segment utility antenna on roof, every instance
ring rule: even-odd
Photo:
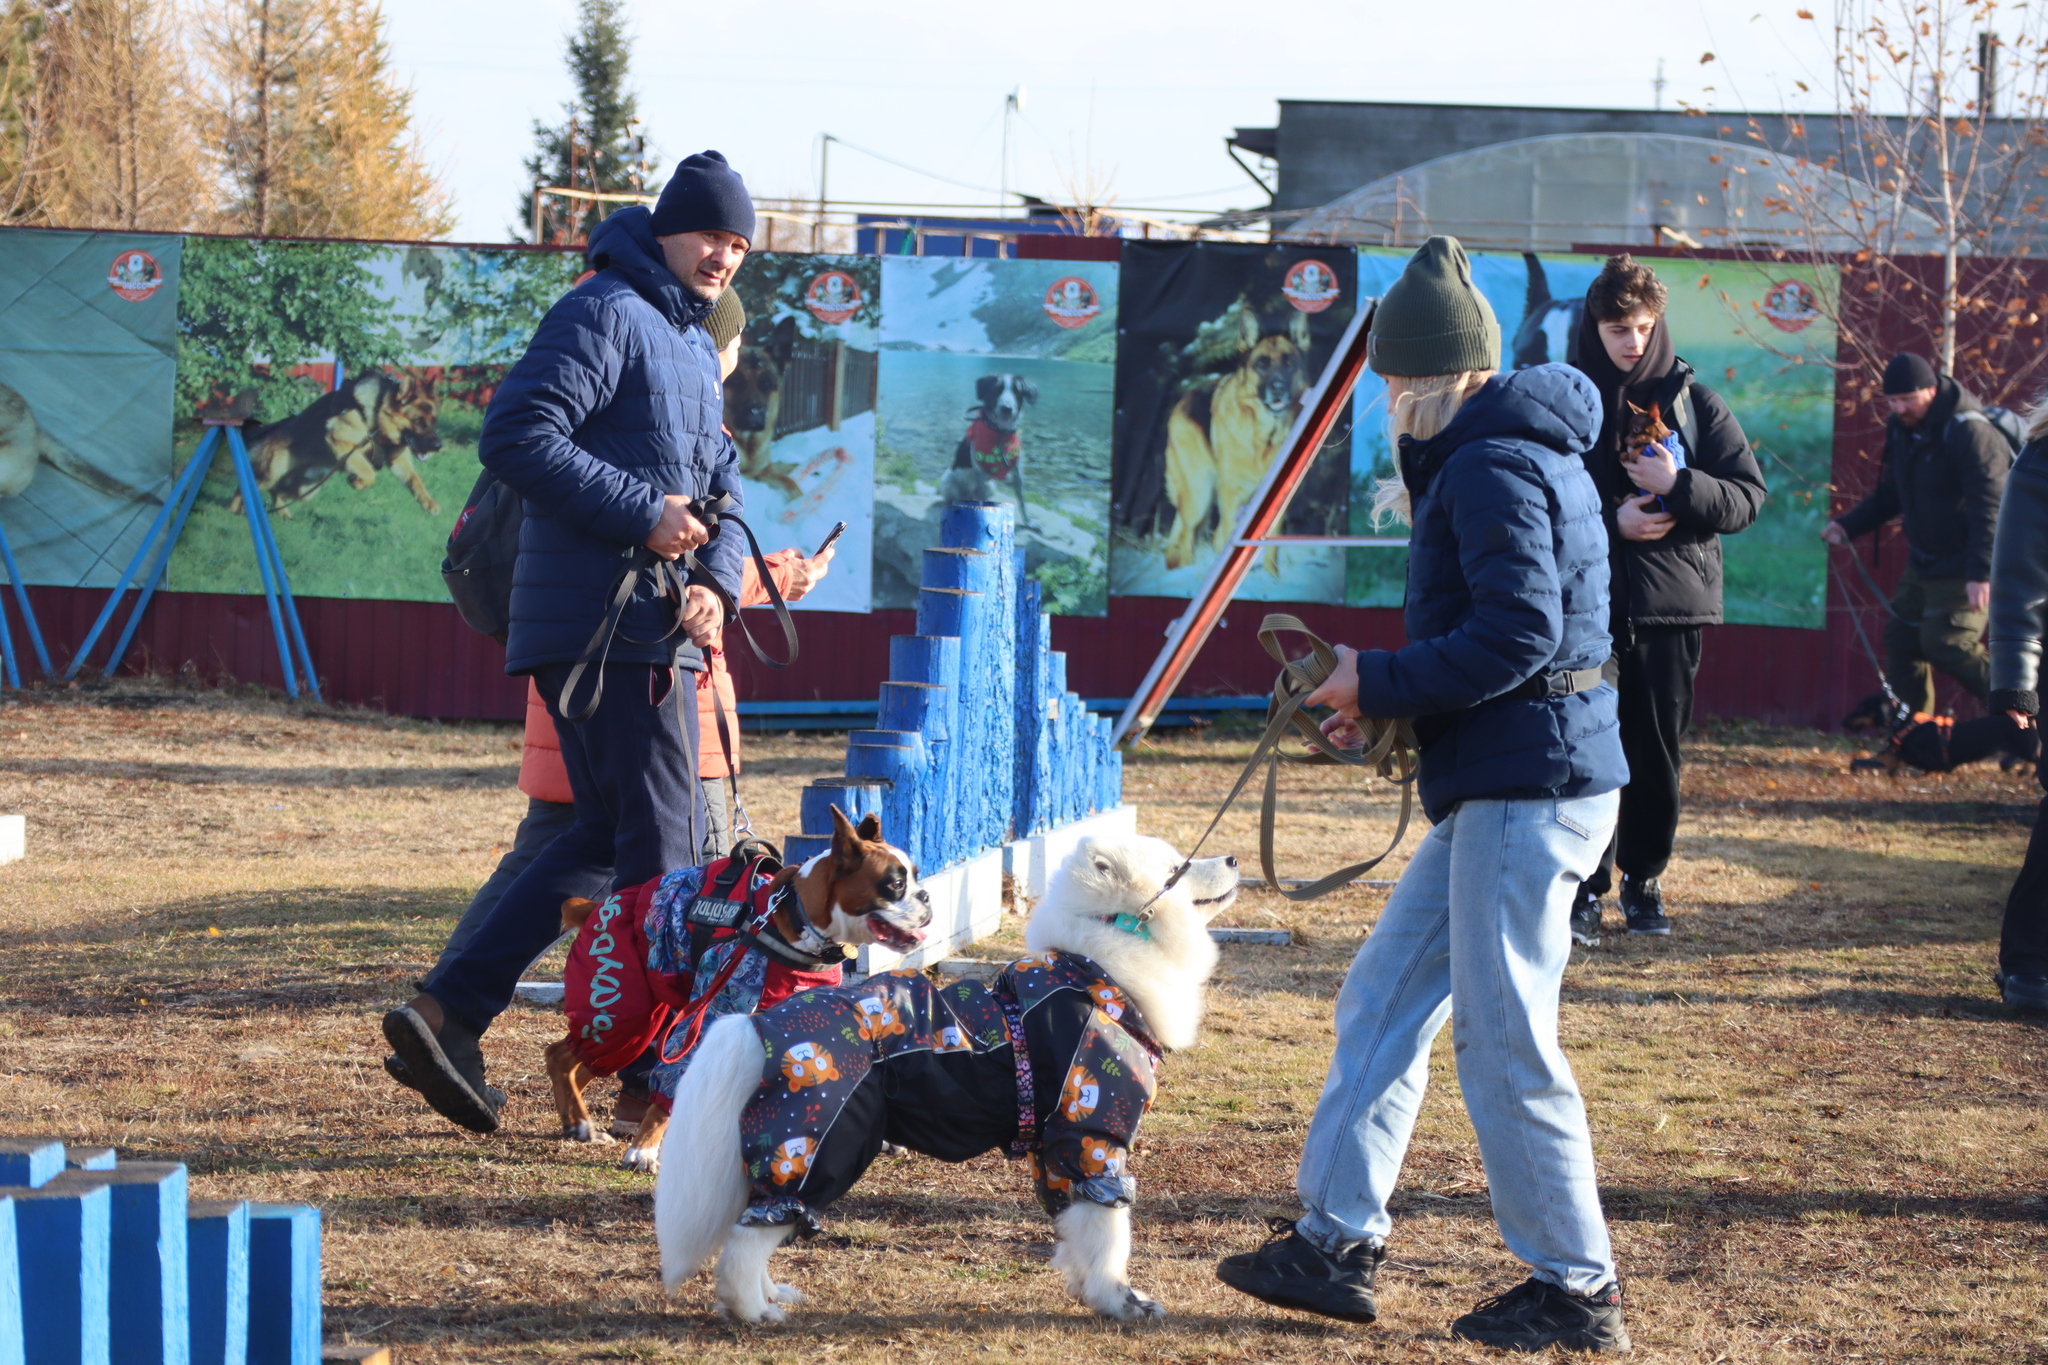
[[[1661,57],[1658,64],[1657,73],[1652,83],[1654,92],[1653,109],[1661,112],[1662,97],[1667,84],[1664,72],[1665,62]]]

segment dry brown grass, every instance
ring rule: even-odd
[[[405,994],[517,821],[516,733],[302,709],[259,699],[132,689],[0,703],[0,810],[29,814],[32,858],[0,869],[0,927],[13,943],[0,1001],[0,1130],[49,1132],[191,1163],[195,1193],[312,1201],[325,1209],[329,1333],[397,1343],[407,1361],[676,1360],[1477,1360],[1443,1330],[1454,1314],[1520,1276],[1495,1234],[1445,1042],[1408,1164],[1380,1326],[1363,1330],[1264,1309],[1213,1280],[1214,1258],[1256,1244],[1263,1212],[1290,1210],[1293,1163],[1322,1078],[1332,995],[1383,894],[1362,888],[1303,907],[1255,892],[1236,918],[1293,927],[1296,947],[1227,949],[1204,1045],[1173,1060],[1142,1150],[1136,1280],[1174,1312],[1154,1329],[1108,1326],[1074,1312],[1045,1268],[1049,1236],[1019,1173],[994,1156],[958,1166],[885,1160],[837,1212],[835,1241],[782,1255],[811,1300],[789,1329],[739,1330],[712,1320],[704,1281],[670,1304],[657,1292],[646,1181],[555,1139],[539,1052],[560,1026],[545,1012],[516,1008],[489,1037],[493,1077],[514,1096],[505,1131],[477,1140],[441,1124],[381,1074],[375,1014]],[[1998,913],[2038,792],[2029,778],[1982,769],[1941,782],[1846,776],[1846,750],[1812,734],[1718,727],[1694,744],[1681,856],[1665,881],[1677,909],[1673,939],[1642,944],[1615,937],[1573,963],[1563,1028],[1589,1104],[1640,1357],[1655,1362],[2048,1360],[2041,1119],[2048,1035],[1998,1006],[1989,986]],[[1205,823],[1246,742],[1214,736],[1166,739],[1133,759],[1127,787],[1147,830],[1183,842]],[[1320,872],[1383,836],[1391,805],[1312,772],[1290,786],[1283,874]],[[800,782],[836,768],[837,739],[753,740],[751,798],[763,829],[789,829]],[[1250,812],[1229,821],[1212,849],[1253,855]]]

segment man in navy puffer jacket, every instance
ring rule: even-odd
[[[1417,252],[1375,313],[1367,359],[1388,384],[1390,424],[1400,455],[1399,498],[1411,517],[1404,648],[1358,652],[1339,646],[1340,665],[1307,702],[1337,708],[1323,730],[1340,743],[1358,743],[1357,717],[1412,717],[1421,746],[1420,795],[1434,827],[1415,852],[1348,973],[1336,1004],[1336,1046],[1297,1172],[1303,1215],[1259,1250],[1225,1258],[1217,1272],[1226,1283],[1266,1302],[1363,1323],[1376,1319],[1375,1283],[1392,1223],[1388,1206],[1429,1077],[1431,1044],[1448,1016],[1453,1025],[1459,1086],[1478,1140],[1498,1229],[1531,1278],[1453,1321],[1452,1335],[1502,1348],[1629,1350],[1610,1240],[1598,1199],[1587,1114],[1557,1037],[1559,991],[1571,944],[1567,918],[1578,887],[1600,864],[1626,780],[1614,689],[1601,679],[1610,652],[1607,542],[1598,494],[1581,460],[1600,427],[1601,399],[1585,376],[1558,364],[1499,376],[1500,329],[1457,242],[1438,236]]]
[[[418,1089],[437,1112],[472,1131],[494,1131],[502,1095],[485,1085],[479,1036],[509,1003],[520,972],[559,935],[561,902],[607,867],[618,885],[635,885],[699,860],[705,813],[697,773],[693,674],[726,621],[711,578],[735,601],[741,590],[742,537],[737,526],[709,532],[692,507],[740,490],[736,449],[722,427],[723,398],[715,349],[702,323],[749,249],[755,218],[744,184],[715,151],[683,161],[653,208],[624,208],[597,227],[587,251],[593,275],[554,306],[493,397],[478,445],[482,464],[523,497],[525,515],[511,601],[507,672],[532,675],[556,723],[575,805],[575,822],[517,878],[460,952],[437,966],[418,997],[385,1017],[384,1032],[402,1064],[392,1073]],[[680,603],[661,594],[651,573],[641,573],[606,656],[565,695],[569,675],[597,632],[625,571],[689,552],[697,561]]]

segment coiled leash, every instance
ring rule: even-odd
[[[1339,662],[1334,650],[1293,615],[1276,612],[1265,617],[1257,634],[1263,648],[1283,666],[1274,683],[1265,730],[1242,773],[1200,839],[1157,894],[1162,896],[1177,883],[1263,762],[1267,768],[1260,822],[1260,866],[1268,885],[1290,900],[1311,901],[1347,884],[1384,861],[1400,846],[1412,818],[1418,743],[1410,722],[1404,718],[1385,719],[1361,717],[1356,723],[1366,740],[1360,748],[1343,749],[1330,742],[1312,716],[1303,711],[1303,701],[1335,671]],[[1402,795],[1398,825],[1390,842],[1379,855],[1337,870],[1293,891],[1283,887],[1275,872],[1274,853],[1278,771],[1283,762],[1370,768],[1400,786]],[[1285,633],[1301,634],[1310,642],[1311,654],[1299,659],[1289,658],[1278,637]],[[1279,746],[1291,733],[1310,744],[1313,753],[1294,753]]]

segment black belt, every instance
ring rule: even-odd
[[[1580,670],[1560,670],[1538,674],[1503,695],[1502,700],[1540,700],[1571,695],[1591,690],[1603,682],[1603,670],[1597,666]]]

